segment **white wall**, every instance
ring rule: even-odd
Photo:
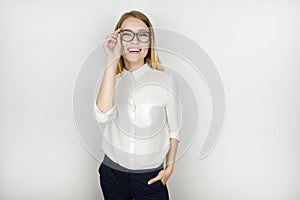
[[[212,200],[273,200],[278,199],[295,200],[300,199],[300,125],[299,53],[300,49],[300,1],[236,1],[232,0],[220,1],[142,1],[135,0],[129,1],[9,1],[0,1],[0,98],[0,200],[71,199],[102,199],[98,176],[98,163],[84,149],[76,133],[73,117],[72,103],[74,84],[82,63],[92,49],[103,41],[104,37],[113,27],[120,14],[131,9],[143,10],[150,18],[155,26],[175,30],[190,37],[204,48],[217,67],[225,87],[227,115],[222,137],[212,153],[205,160],[198,160],[199,149],[194,144],[176,164],[176,169],[168,184],[171,200],[195,199]]]

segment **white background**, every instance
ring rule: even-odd
[[[197,160],[198,149],[194,145],[176,164],[174,173],[168,184],[171,200],[274,200],[278,199],[293,200],[300,200],[300,124],[299,56],[300,48],[300,1],[237,1],[233,0],[193,1],[140,1],[136,0],[126,1],[7,1],[0,2],[0,160],[0,200],[63,200],[67,199],[90,200],[102,198],[98,174],[98,163],[86,152],[77,137],[73,120],[72,102],[74,85],[81,65],[92,49],[103,41],[105,35],[112,31],[117,20],[124,11],[138,9],[148,15],[154,26],[175,30],[191,38],[204,48],[217,67],[225,87],[227,116],[222,137],[210,156],[203,160]]]

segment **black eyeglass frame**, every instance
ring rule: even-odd
[[[144,31],[140,32],[138,32],[136,33],[131,30],[127,29],[123,29],[125,30],[121,30],[119,31],[120,35],[121,33],[127,31],[125,32],[130,32],[134,35],[133,36],[131,40],[125,40],[122,38],[122,34],[121,36],[121,39],[125,41],[126,42],[132,42],[130,41],[134,40],[135,37],[137,37],[138,41],[143,43],[147,43],[151,41],[151,36],[152,36],[151,32]],[[146,42],[141,41],[139,38],[138,34],[142,34],[140,33],[147,33],[149,37],[149,40]]]

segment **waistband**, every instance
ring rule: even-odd
[[[102,163],[114,169],[125,172],[132,173],[142,173],[151,172],[161,169],[163,169],[164,165],[164,163],[163,163],[159,166],[155,168],[147,169],[134,170],[126,168],[113,161],[105,154]]]

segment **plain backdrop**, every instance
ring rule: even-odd
[[[197,158],[198,148],[192,146],[176,164],[174,173],[168,183],[171,200],[282,200],[300,200],[300,91],[299,87],[300,69],[300,1],[249,1],[224,0],[200,1],[170,1],[140,1],[136,0],[124,1],[63,0],[59,1],[1,1],[0,7],[0,200],[67,200],[91,200],[102,199],[97,171],[99,163],[86,152],[77,136],[74,124],[72,102],[74,86],[81,65],[92,49],[103,41],[123,12],[133,9],[141,10],[149,16],[155,26],[175,30],[193,39],[204,49],[216,65],[224,85],[226,97],[226,121],[221,138],[212,153],[202,161]]]

